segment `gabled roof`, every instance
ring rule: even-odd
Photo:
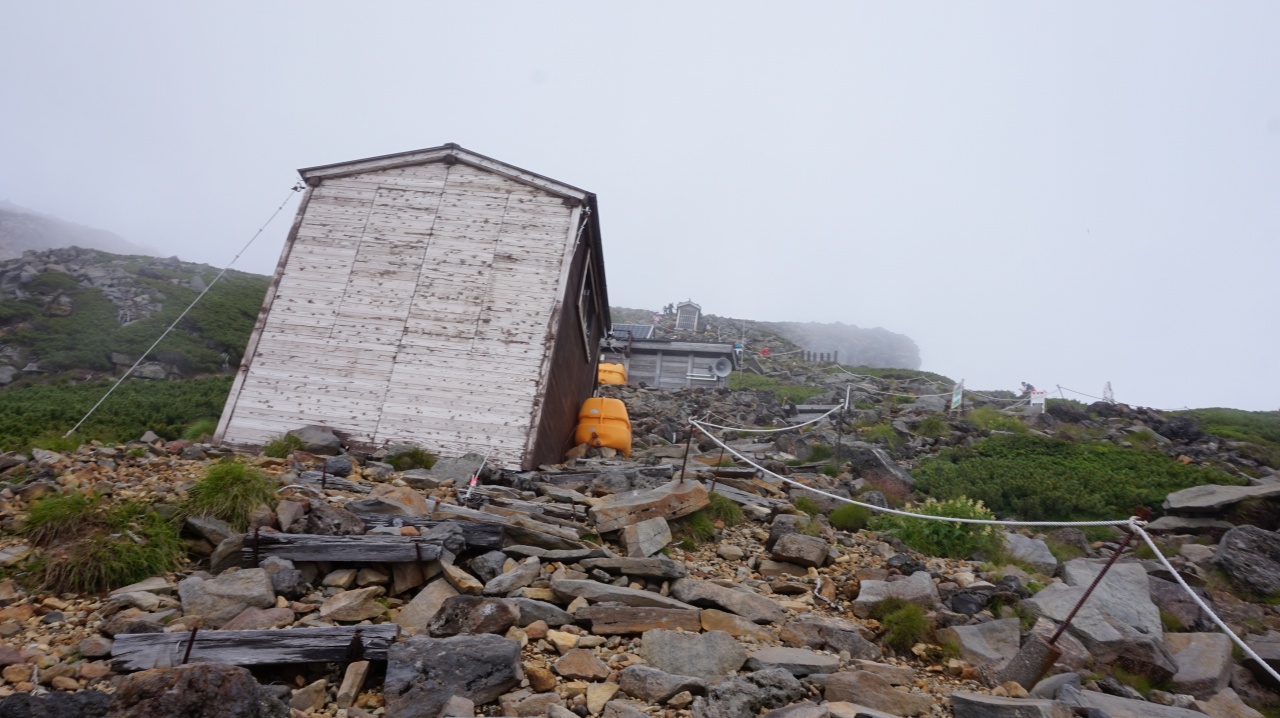
[[[677,310],[686,306],[690,306],[700,311],[701,307],[697,304],[691,301],[687,300],[676,305]]]
[[[455,143],[449,143],[441,146],[307,168],[298,169],[299,174],[310,183],[324,179],[407,166],[441,162],[448,164],[462,163],[489,171],[562,197],[588,202],[594,206],[594,194],[581,189],[465,149]]]

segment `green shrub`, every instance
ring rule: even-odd
[[[184,431],[182,438],[189,441],[200,442],[204,441],[215,433],[218,425],[218,418],[205,418],[194,423]]]
[[[791,502],[794,508],[799,511],[810,516],[813,516],[821,512],[820,506],[812,499],[807,496],[802,495],[793,499]]]
[[[712,519],[721,521],[727,526],[734,526],[740,524],[743,520],[743,513],[738,504],[718,492],[712,491],[708,496],[708,505],[702,510]]]
[[[1027,433],[1028,429],[1020,419],[1005,414],[993,407],[984,406],[973,409],[967,413],[966,418],[977,427],[984,430],[1018,433]]]
[[[835,478],[839,476],[839,469],[836,465],[828,463],[820,468],[820,473],[829,477]]]
[[[809,458],[810,462],[818,462],[830,459],[834,456],[834,451],[833,447],[828,446],[821,444],[815,444],[811,446],[811,453]]]
[[[728,388],[733,391],[746,390],[773,390],[776,398],[781,403],[793,403],[800,404],[817,395],[824,392],[824,388],[819,387],[787,384],[775,377],[755,374],[751,372],[733,372],[730,376],[728,382]]]
[[[185,547],[174,524],[142,504],[123,504],[105,511],[103,517],[106,528],[83,535],[70,542],[48,549],[32,578],[44,590],[56,593],[101,593],[176,569],[180,565]]]
[[[930,556],[966,558],[978,553],[997,555],[1003,547],[1000,535],[995,526],[921,519],[890,514],[875,517],[873,524],[876,529],[891,533],[913,550]],[[914,514],[971,519],[995,519],[994,514],[981,503],[962,496],[941,502],[929,498],[923,505],[907,511]]]
[[[397,471],[405,471],[413,469],[431,469],[437,460],[436,456],[419,448],[414,448],[409,450],[387,456],[385,461]]]
[[[1031,435],[993,435],[969,447],[948,448],[913,471],[917,491],[941,500],[966,495],[979,499],[1000,514],[1030,520],[1102,520],[1129,517],[1137,504],[1159,509],[1166,495],[1178,490],[1207,483],[1238,485],[1246,480],[1207,468],[1183,464],[1160,453],[1127,449],[1108,442],[1079,443]]]
[[[885,630],[882,640],[885,645],[899,653],[907,653],[916,644],[925,640],[929,633],[929,624],[924,609],[919,605],[897,598],[890,597],[872,606],[872,616],[880,621]]]
[[[279,458],[286,458],[291,455],[294,451],[299,450],[304,446],[304,442],[297,437],[291,434],[286,434],[272,440],[263,446],[262,453],[268,457]]]
[[[933,438],[938,438],[950,435],[951,428],[947,421],[939,415],[934,415],[927,417],[918,424],[914,432],[922,437]]]
[[[855,532],[866,528],[872,518],[872,510],[853,504],[843,504],[828,515],[828,520],[834,528],[846,531]]]
[[[893,448],[899,447],[905,443],[904,439],[899,435],[889,422],[885,421],[880,423],[865,427],[860,430],[863,437],[868,440],[881,443]]]
[[[47,495],[36,500],[30,507],[27,520],[22,531],[36,546],[48,546],[67,539],[84,532],[93,523],[100,521],[96,518],[100,512],[102,502],[100,496],[76,492],[64,494]]]
[[[696,549],[700,545],[714,540],[716,533],[716,528],[712,520],[702,511],[697,511],[684,517],[671,521],[671,529],[673,537],[679,546],[687,551]]]
[[[238,531],[247,530],[251,513],[260,506],[272,506],[276,500],[276,481],[236,460],[222,460],[208,468],[205,475],[189,492],[181,513],[185,516],[207,516],[222,520]]]

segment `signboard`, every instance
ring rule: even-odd
[[[957,411],[961,407],[963,394],[963,380],[954,386],[951,402],[951,411]]]
[[[1033,390],[1030,393],[1030,406],[1034,408],[1039,407],[1039,413],[1044,413],[1047,391]]]

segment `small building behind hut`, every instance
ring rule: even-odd
[[[215,440],[234,447],[256,447],[306,424],[330,427],[354,447],[372,448],[409,442],[448,457],[478,451],[502,466],[528,468],[561,460],[572,440],[580,404],[594,392],[601,340],[611,324],[595,194],[452,145],[299,170],[307,187],[216,432]]]
[[[725,387],[733,365],[733,345],[729,343],[697,342],[656,339],[642,339],[620,340],[616,338],[605,347],[605,360],[623,364],[626,369],[628,385],[637,385],[643,382],[646,386],[661,389],[677,389],[687,387]]]
[[[689,300],[676,305],[676,311],[675,330],[682,331],[696,332],[698,330],[701,307]]]

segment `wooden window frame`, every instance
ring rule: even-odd
[[[577,303],[580,327],[584,345],[585,362],[591,363],[596,351],[591,345],[591,335],[594,325],[600,322],[599,295],[597,283],[595,281],[591,252],[589,248],[586,253],[578,295]]]

